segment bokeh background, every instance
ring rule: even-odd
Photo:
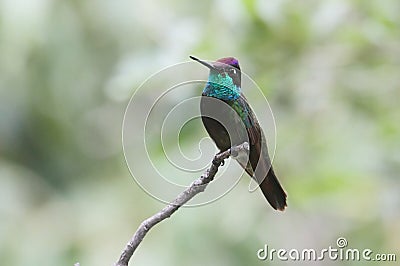
[[[78,261],[82,265],[112,265],[140,222],[165,206],[143,192],[131,177],[125,163],[121,143],[121,126],[125,108],[132,93],[148,76],[166,66],[187,60],[190,53],[209,60],[232,55],[238,58],[244,71],[252,77],[264,91],[274,112],[277,126],[277,147],[274,164],[288,195],[288,209],[283,213],[276,212],[266,205],[261,193],[247,193],[247,182],[243,181],[222,199],[199,208],[184,208],[150,232],[132,258],[131,265],[287,265],[294,262],[259,261],[255,253],[266,244],[271,248],[326,248],[335,245],[337,237],[346,237],[350,248],[370,248],[375,252],[400,254],[400,16],[400,2],[396,0],[360,1],[356,0],[300,1],[289,0],[145,1],[128,0],[110,1],[0,0],[0,260],[2,265],[72,265]],[[205,134],[204,130],[193,130],[184,146],[196,145]],[[314,265],[358,265],[364,262],[332,262],[327,260]],[[248,97],[255,104],[258,98]]]

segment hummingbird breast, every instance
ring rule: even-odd
[[[233,102],[223,100],[213,97],[203,95],[200,104],[200,109],[204,126],[209,135],[213,140],[218,148],[222,151],[224,151],[235,145],[239,145],[246,141],[249,142],[247,132],[243,122],[242,122],[240,117],[232,107]]]

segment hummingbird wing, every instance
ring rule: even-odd
[[[249,175],[256,180],[267,200],[274,209],[283,210],[286,206],[286,194],[279,182],[273,170],[267,148],[266,139],[263,132],[253,111],[249,105],[248,102],[243,94],[237,99],[237,101],[243,114],[239,113],[246,128],[248,136],[250,147],[249,162],[245,163],[238,161],[240,165],[244,168]]]

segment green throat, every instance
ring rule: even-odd
[[[240,95],[241,91],[240,87],[234,84],[232,77],[225,73],[215,73],[214,74],[212,70],[209,76],[208,81],[203,91],[203,95],[217,98],[223,100],[229,101],[237,99]]]

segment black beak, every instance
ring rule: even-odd
[[[207,62],[199,59],[193,56],[189,56],[192,60],[196,61],[202,64],[211,70],[215,70],[215,67]]]

